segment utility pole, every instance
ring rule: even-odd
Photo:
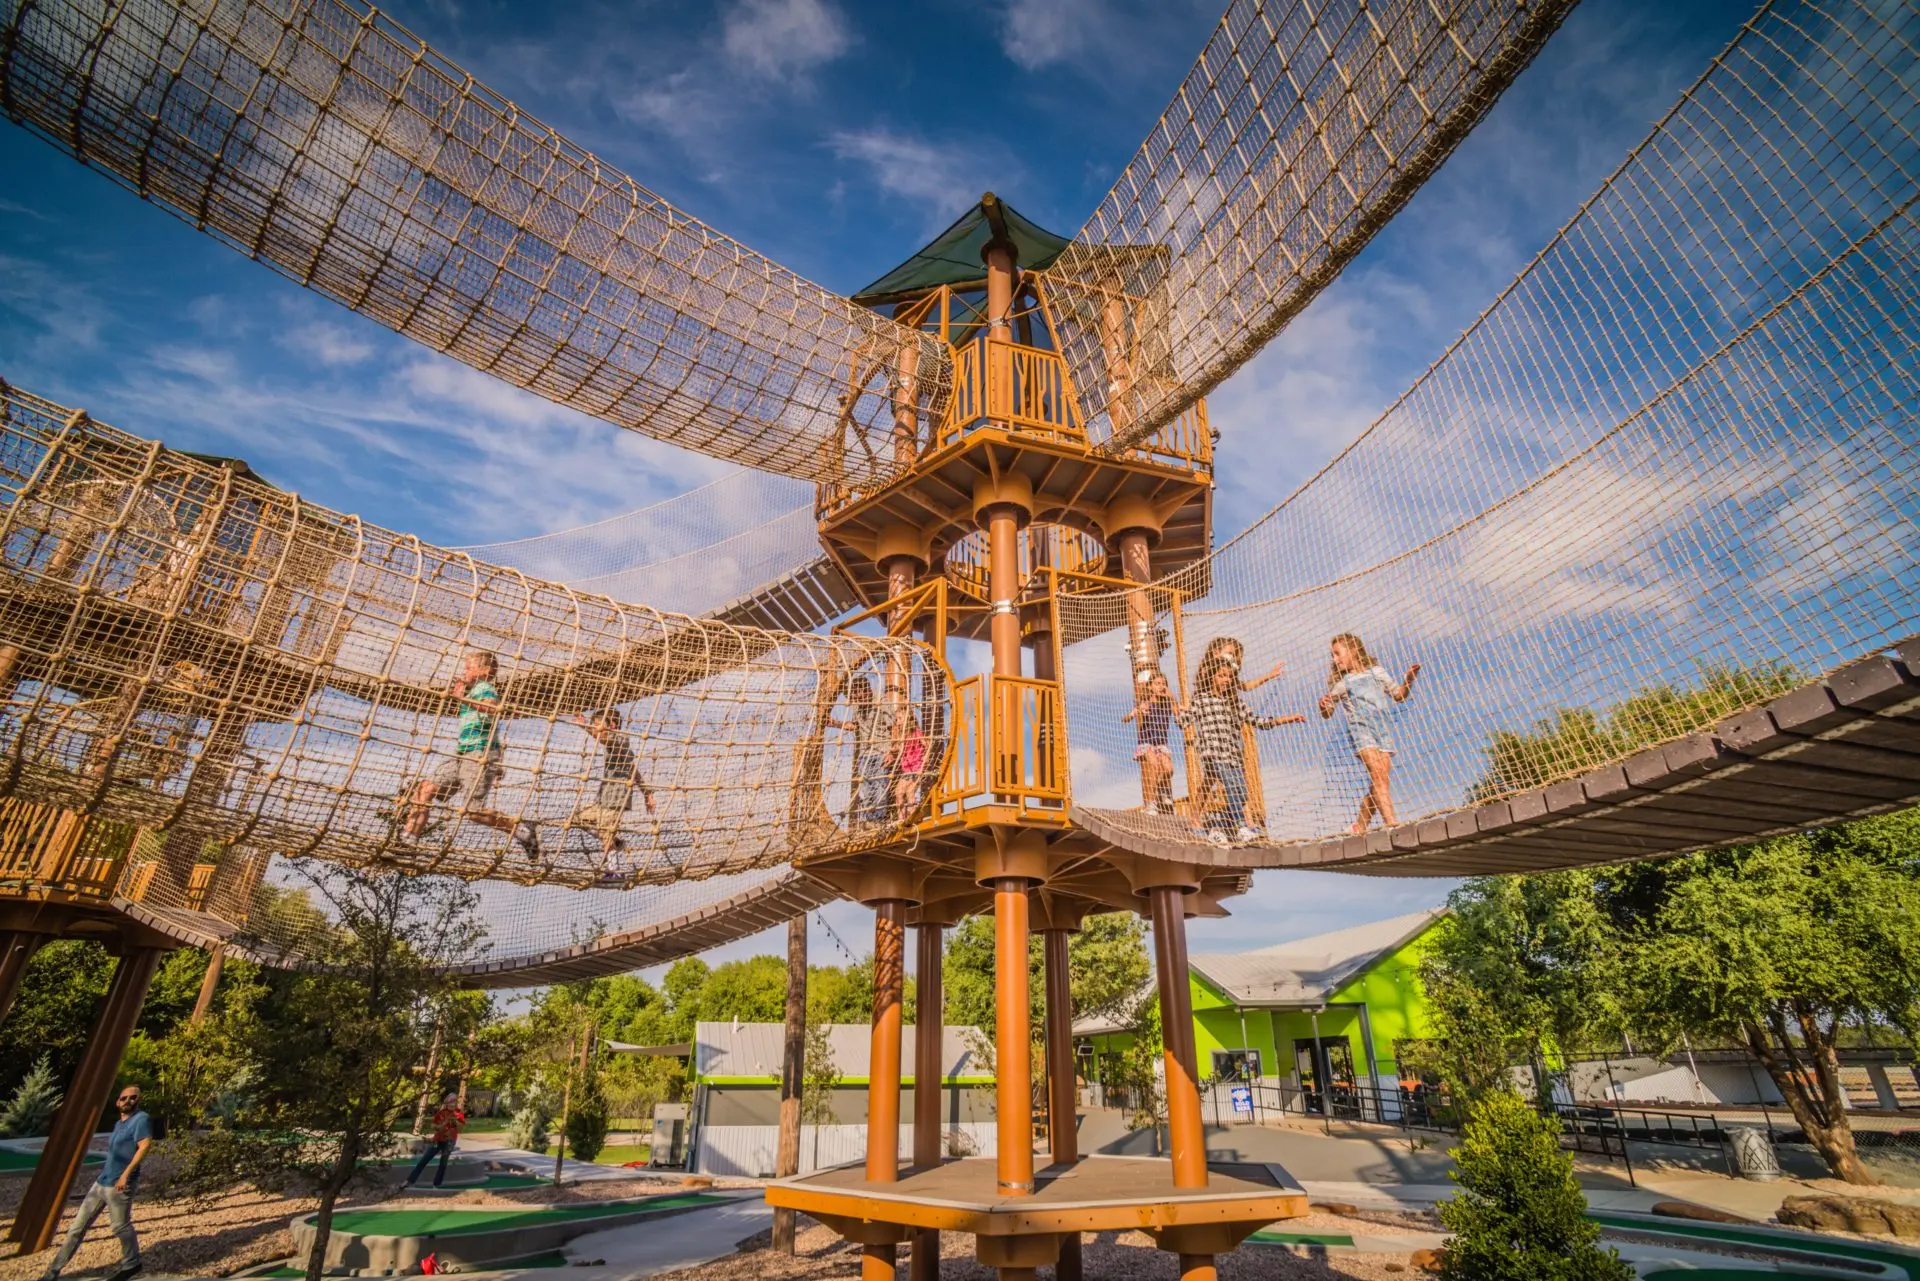
[[[807,965],[807,919],[804,912],[788,922],[785,1015],[776,1163],[776,1177],[786,1178],[798,1173],[801,1133],[801,1098],[803,1085],[806,1027]],[[776,1252],[791,1255],[795,1252],[796,1211],[785,1208],[775,1208],[771,1244]]]

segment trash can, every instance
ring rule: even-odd
[[[1781,1178],[1781,1171],[1768,1134],[1762,1130],[1750,1127],[1737,1127],[1727,1130],[1737,1168],[1742,1178],[1757,1181],[1772,1181]]]

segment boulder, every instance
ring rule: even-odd
[[[1899,1239],[1920,1240],[1920,1207],[1878,1199],[1824,1195],[1803,1195],[1786,1198],[1776,1217],[1783,1224],[1820,1231],[1847,1231],[1865,1235],[1891,1236]]]
[[[1422,1248],[1412,1252],[1408,1261],[1413,1267],[1429,1273],[1439,1273],[1444,1265],[1444,1249]]]
[[[687,1175],[680,1179],[679,1186],[683,1188],[692,1189],[710,1188],[714,1186],[714,1180],[712,1176],[704,1175]]]

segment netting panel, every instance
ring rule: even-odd
[[[1314,838],[1346,831],[1368,789],[1350,697],[1321,719],[1334,635],[1355,632],[1395,685],[1414,661],[1425,665],[1409,700],[1384,709],[1400,821],[1510,795],[1696,729],[1920,629],[1920,223],[1920,9],[1862,4],[1770,4],[1594,198],[1442,360],[1331,464],[1203,566],[1165,580],[1149,602],[1167,626],[1175,590],[1211,579],[1211,594],[1185,604],[1186,680],[1214,637],[1244,641],[1246,679],[1284,659],[1288,671],[1242,700],[1257,715],[1304,714],[1308,723],[1257,731],[1257,784],[1272,839]],[[1126,760],[1132,749],[1122,594],[1083,597],[1062,607],[1066,635],[1105,634],[1070,649],[1065,669],[1077,802],[1121,806],[1141,803]],[[1177,772],[1195,769],[1175,734]]]
[[[506,542],[466,546],[456,549],[487,562],[618,599],[644,600],[659,609],[695,615],[709,613],[816,561],[820,555],[811,489],[787,478],[742,469],[668,500],[579,527]]]
[[[1559,25],[1573,0],[1281,0],[1236,0],[1159,121],[1073,243],[1045,274],[1090,435],[1122,449],[1146,439],[1249,359],[1338,274],[1462,140]]]
[[[0,758],[6,794],[167,832],[159,886],[209,855],[236,869],[254,855],[280,854],[521,883],[609,889],[764,869],[911,818],[888,760],[909,718],[938,738],[947,726],[947,677],[917,641],[759,631],[615,602],[419,543],[113,430],[25,393],[7,388],[0,432]],[[853,796],[855,757],[885,796],[884,804]],[[457,696],[489,679],[499,700],[464,709]],[[619,713],[596,734],[576,717]],[[849,704],[862,689],[873,696],[864,718]]]
[[[943,407],[949,363],[944,347],[806,281],[692,218],[527,115],[377,12],[340,0],[61,0],[55,3],[0,2],[0,102],[10,117],[229,244],[377,322],[547,399],[691,449],[807,480],[864,485],[889,469],[894,399],[887,382],[905,352],[918,351],[912,396],[932,421]]]

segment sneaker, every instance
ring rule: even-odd
[[[522,821],[514,831],[514,840],[520,845],[530,858],[540,858],[540,849],[536,829],[530,824]]]
[[[1264,839],[1264,833],[1252,826],[1242,824],[1236,834],[1236,841],[1243,844],[1255,842]]]
[[[1229,847],[1231,843],[1226,834],[1217,830],[1213,830],[1206,833],[1206,842],[1219,847]]]
[[[141,1262],[136,1262],[129,1264],[123,1264],[107,1274],[103,1281],[129,1281],[142,1272],[143,1268]]]

